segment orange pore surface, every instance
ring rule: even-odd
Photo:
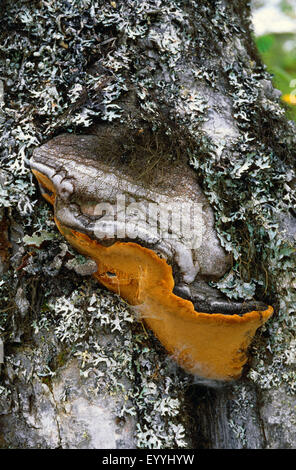
[[[92,239],[86,235],[64,226],[55,218],[56,225],[61,233],[76,250],[96,261],[98,269],[94,276],[100,283],[126,300],[137,311],[171,355],[186,371],[208,379],[228,381],[240,377],[243,367],[247,360],[247,349],[258,328],[264,324],[273,313],[273,309],[270,305],[265,311],[253,311],[246,313],[242,316],[236,315],[225,315],[218,312],[211,314],[195,311],[192,303],[173,294],[174,281],[171,267],[152,250],[132,242],[116,242],[112,245],[107,247]],[[50,203],[54,204],[55,190],[52,183],[41,173],[34,171],[35,175],[41,184],[51,191],[53,195],[43,194]]]

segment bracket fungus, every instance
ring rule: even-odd
[[[231,267],[231,259],[223,250],[214,229],[214,217],[210,206],[197,183],[195,172],[183,162],[177,161],[165,168],[165,182],[157,176],[145,184],[130,174],[120,159],[107,161],[103,154],[100,135],[63,135],[55,138],[35,150],[30,162],[44,198],[54,206],[55,221],[58,229],[74,248],[96,261],[98,270],[93,275],[102,285],[117,293],[128,302],[152,330],[169,353],[186,371],[208,379],[228,381],[240,377],[243,367],[247,360],[247,349],[257,329],[272,315],[273,308],[260,302],[233,302],[208,285],[206,281],[220,279]]]

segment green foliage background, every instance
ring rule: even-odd
[[[288,118],[296,120],[296,105],[289,104],[283,99],[285,95],[289,95],[296,87],[296,35],[291,33],[284,34],[266,34],[255,38],[256,44],[259,52],[268,70],[273,76],[273,85],[282,92],[282,98],[284,102],[286,102]],[[293,80],[295,80],[295,84],[291,84]]]

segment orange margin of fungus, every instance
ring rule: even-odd
[[[273,313],[273,309],[270,305],[265,311],[251,311],[241,316],[216,313],[209,314],[195,311],[192,302],[179,297],[173,294],[174,281],[171,267],[152,250],[132,242],[116,242],[110,246],[106,247],[84,234],[64,226],[55,218],[56,225],[61,233],[75,249],[81,253],[90,257],[96,261],[98,269],[94,276],[100,283],[123,298],[137,311],[167,350],[173,357],[186,371],[207,379],[228,381],[240,377],[244,365],[247,361],[247,349],[257,329],[264,324]],[[55,190],[51,182],[42,174],[33,169],[33,172],[42,185],[51,191],[52,195],[45,194],[48,201],[54,204]]]

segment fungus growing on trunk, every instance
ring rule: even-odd
[[[106,197],[106,185],[109,192],[109,201],[114,197],[113,187],[118,190],[116,178],[119,174],[122,189],[139,197],[157,200],[158,194],[152,186],[143,192],[128,179],[117,165],[107,169],[97,155],[92,155],[99,145],[96,136],[60,136],[34,152],[31,162],[32,170],[38,180],[44,198],[54,205],[55,221],[60,232],[76,250],[96,261],[98,270],[93,275],[103,285],[119,295],[128,302],[152,330],[169,353],[186,371],[208,379],[228,381],[240,377],[243,367],[247,360],[247,349],[256,331],[271,315],[274,309],[259,302],[231,302],[209,287],[201,287],[205,279],[218,278],[229,268],[229,259],[218,244],[212,224],[208,217],[203,244],[194,251],[194,257],[182,237],[166,245],[155,239],[151,243],[151,235],[139,230],[137,241],[119,241],[110,235],[106,228],[106,238],[96,239],[95,223],[100,223],[102,215],[98,216],[93,209],[93,201],[97,202]],[[180,184],[181,178],[179,171],[172,170],[174,177],[179,178],[178,196],[187,199],[195,190],[205,205],[206,201],[189,170],[185,184]],[[209,255],[206,250],[212,246],[216,263],[208,272],[201,269],[205,260]],[[94,189],[88,194],[85,180]],[[171,197],[174,191],[170,188],[170,194],[164,192],[161,196]],[[86,154],[85,159],[80,158],[82,148]],[[206,206],[205,211],[210,214],[210,208]],[[104,182],[108,176],[109,183]],[[179,280],[177,285],[174,276]]]

